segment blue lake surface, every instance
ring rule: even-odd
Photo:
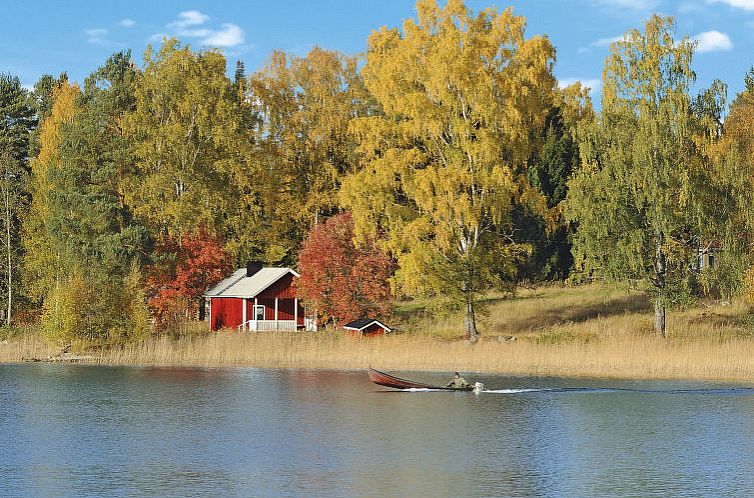
[[[364,372],[224,368],[210,369],[108,367],[43,364],[39,365],[0,365],[0,497],[274,497],[283,496],[362,497],[745,497],[754,496],[754,387],[691,382],[637,382],[591,379],[517,378],[464,374],[468,380],[482,380],[491,392],[391,392],[370,383]],[[435,383],[448,381],[444,375],[402,372],[405,377]]]

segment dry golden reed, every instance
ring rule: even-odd
[[[517,375],[723,380],[754,383],[754,340],[748,306],[742,303],[730,305],[708,305],[669,314],[668,337],[662,340],[652,332],[652,308],[645,294],[613,287],[590,285],[575,288],[555,286],[523,291],[513,298],[491,296],[487,302],[488,314],[482,324],[483,340],[474,345],[458,340],[463,317],[435,319],[413,310],[411,320],[396,322],[404,333],[384,337],[358,338],[336,331],[312,333],[241,333],[233,331],[183,337],[179,339],[155,338],[141,344],[94,353],[93,362],[112,365],[249,366],[268,368],[303,368],[360,369],[369,366],[387,370],[409,370],[483,372]],[[16,361],[23,356],[47,356],[55,350],[29,334],[0,346],[0,361]]]
[[[20,336],[0,341],[0,363],[5,362],[18,362],[25,358],[32,358],[47,357],[58,352],[60,348],[47,343],[42,339],[40,334],[28,332]]]
[[[754,341],[746,339],[723,342],[693,341],[670,341],[651,336],[629,338],[614,336],[601,340],[547,344],[524,340],[508,343],[486,341],[473,345],[458,341],[450,342],[428,337],[404,335],[362,339],[330,334],[255,334],[221,333],[202,338],[173,340],[165,339],[106,353],[97,361],[109,364],[206,366],[240,366],[302,368],[359,369],[369,366],[387,370],[490,372],[515,375],[690,379],[754,381]]]

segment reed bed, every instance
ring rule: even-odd
[[[222,333],[202,338],[153,340],[143,345],[108,351],[97,360],[103,364],[205,366],[250,366],[268,368],[303,368],[360,369],[369,366],[391,370],[486,372],[513,375],[625,378],[650,379],[694,379],[754,382],[754,341],[746,339],[715,343],[704,341],[670,341],[648,336],[630,339],[616,336],[596,341],[543,344],[532,341],[517,341],[511,344],[485,340],[475,345],[460,342],[448,342],[428,337],[398,336],[361,339],[343,336],[308,334],[254,334]]]
[[[34,358],[47,357],[58,352],[60,348],[46,342],[41,338],[40,334],[36,333],[29,329],[26,333],[6,339],[0,340],[0,363],[18,362],[25,358]]]
[[[482,324],[483,340],[473,345],[458,339],[462,317],[432,318],[416,306],[410,319],[398,320],[402,333],[382,337],[364,338],[352,337],[340,331],[309,333],[241,333],[233,331],[185,336],[175,339],[167,337],[153,338],[143,343],[92,353],[94,363],[113,365],[196,366],[249,366],[267,368],[361,369],[370,366],[387,370],[484,372],[515,375],[657,379],[687,379],[754,382],[754,329],[749,308],[740,302],[729,305],[706,305],[668,314],[668,338],[659,338],[652,332],[652,307],[644,294],[619,288],[592,285],[573,288],[548,287],[525,291],[512,298],[490,297],[487,304],[488,314]],[[0,345],[0,361],[16,361],[23,356],[47,356],[55,350],[30,333]]]

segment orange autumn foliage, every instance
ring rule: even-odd
[[[183,317],[192,317],[198,312],[201,297],[206,290],[224,278],[232,268],[232,259],[220,238],[208,232],[206,228],[200,227],[197,231],[183,236],[180,240],[169,237],[156,247],[156,252],[159,256],[157,263],[150,267],[147,282],[149,293],[148,305],[154,317],[158,330],[164,330],[177,322]]]
[[[393,269],[393,261],[373,240],[368,238],[358,246],[354,243],[354,224],[350,213],[343,213],[313,227],[303,245],[299,257],[299,266],[301,277],[296,283],[296,288],[311,308],[315,308],[324,320],[342,324],[360,317],[384,317],[390,313],[390,287],[389,282]]]

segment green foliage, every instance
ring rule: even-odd
[[[28,155],[30,133],[36,125],[36,121],[29,94],[21,85],[18,78],[10,75],[0,73],[0,150],[9,155],[20,164],[25,167]]]
[[[664,307],[685,302],[699,241],[698,236],[704,220],[705,192],[708,182],[702,163],[697,134],[698,124],[692,108],[689,90],[694,78],[690,67],[693,45],[688,39],[675,40],[672,35],[674,25],[671,19],[654,16],[647,22],[644,34],[633,29],[612,46],[612,51],[606,62],[603,78],[603,112],[598,121],[584,125],[580,130],[580,147],[583,163],[582,167],[570,182],[567,208],[568,218],[579,225],[574,237],[574,254],[579,270],[591,275],[620,280],[641,279],[651,283],[657,307],[659,333],[664,334]]]
[[[520,275],[529,280],[565,280],[568,276],[573,263],[570,238],[575,226],[562,220],[561,205],[567,194],[567,182],[579,166],[579,150],[575,137],[577,125],[582,122],[587,122],[594,119],[588,92],[577,83],[567,88],[556,91],[554,104],[548,114],[545,129],[544,142],[541,150],[530,162],[528,172],[529,181],[546,198],[548,208],[557,213],[557,225],[553,228],[546,218],[539,214],[518,210],[514,215],[517,220],[513,223],[519,230],[518,237],[532,243],[532,253],[521,268]]]
[[[555,52],[547,37],[524,38],[525,20],[508,10],[485,9],[475,14],[460,0],[418,0],[416,20],[407,20],[402,30],[383,28],[370,35],[365,61],[316,47],[302,58],[275,51],[264,68],[247,77],[241,60],[229,79],[225,57],[217,50],[193,51],[172,38],[145,53],[143,69],[136,68],[128,51],[114,54],[79,87],[61,76],[42,76],[31,93],[22,88],[18,78],[0,74],[0,296],[10,311],[19,297],[13,287],[22,275],[27,301],[43,306],[43,323],[47,336],[59,342],[121,343],[146,337],[150,323],[141,271],[167,267],[163,280],[150,277],[148,297],[164,294],[171,314],[185,319],[203,288],[235,263],[258,259],[271,264],[294,264],[306,234],[346,208],[353,214],[355,246],[348,250],[365,250],[367,240],[378,241],[399,267],[390,280],[394,293],[418,297],[434,312],[466,312],[465,332],[474,340],[480,296],[492,289],[511,292],[517,279],[615,280],[646,283],[657,305],[658,329],[662,333],[665,307],[685,307],[699,293],[754,296],[754,203],[750,202],[754,184],[754,68],[745,75],[745,90],[735,98],[726,117],[727,86],[719,81],[691,98],[693,42],[675,39],[672,19],[653,16],[642,31],[632,30],[613,45],[604,69],[602,111],[595,116],[587,90],[579,85],[557,90],[552,72]],[[199,228],[219,244],[181,271],[178,254],[160,252],[167,245],[186,248]],[[704,246],[716,251],[717,266],[699,271],[696,253]],[[373,278],[368,265],[361,265],[359,273]],[[320,249],[321,260],[335,255]]]
[[[577,168],[579,160],[578,151],[578,146],[574,139],[572,134],[563,121],[561,108],[553,107],[548,117],[544,142],[541,153],[533,162],[528,171],[531,183],[538,188],[546,198],[548,207],[553,207],[560,203],[566,196],[567,190],[567,181]]]
[[[134,222],[129,207],[124,203],[126,179],[132,162],[130,150],[120,127],[122,116],[133,108],[135,71],[128,52],[114,55],[86,81],[83,93],[64,85],[52,92],[56,100],[41,133],[41,150],[33,168],[35,195],[28,227],[39,227],[27,236],[27,269],[38,272],[31,277],[38,283],[47,283],[34,289],[44,301],[43,327],[48,337],[62,343],[82,340],[92,343],[118,342],[144,335],[146,320],[135,301],[145,301],[137,288],[138,278],[133,276],[134,266],[143,260],[147,239],[146,230]]]
[[[67,265],[63,260],[62,249],[57,244],[49,224],[65,217],[65,212],[56,211],[51,200],[53,187],[51,175],[54,170],[60,168],[60,156],[61,128],[72,121],[77,110],[76,101],[79,94],[79,88],[64,83],[53,88],[53,104],[47,117],[40,125],[39,134],[39,153],[31,162],[31,176],[29,182],[29,190],[32,196],[32,201],[24,220],[22,232],[22,242],[25,253],[24,268],[25,294],[33,301],[39,302],[59,284],[61,276],[67,274]]]
[[[43,306],[42,327],[47,339],[62,345],[76,343],[80,343],[89,346],[122,344],[144,339],[149,332],[148,315],[138,269],[134,268],[125,280],[111,279],[106,276],[85,273],[76,267],[52,289],[45,298]]]
[[[133,264],[130,271],[123,282],[121,302],[123,319],[122,326],[115,326],[111,327],[109,334],[111,342],[121,343],[145,340],[150,334],[150,318],[141,272],[137,264]]]
[[[754,72],[750,69],[745,78],[746,89],[735,97],[731,105],[729,113],[722,124],[722,107],[706,93],[697,106],[707,119],[709,135],[716,137],[705,151],[708,161],[715,170],[709,178],[707,215],[712,221],[707,225],[706,240],[715,242],[719,249],[716,255],[718,264],[714,270],[703,275],[702,282],[706,289],[718,290],[721,296],[727,299],[742,293],[751,302],[753,287],[750,277],[754,263],[754,253],[752,249],[752,235],[754,231],[754,205],[751,201],[751,194],[754,183],[754,135],[750,132],[754,116]],[[723,83],[718,83],[718,87],[724,87]]]
[[[28,171],[28,153],[31,134],[36,125],[36,121],[28,92],[22,87],[18,78],[5,74],[0,74],[0,297],[5,314],[5,325],[10,327],[15,306],[21,290],[14,284],[20,280],[20,262],[22,253],[20,239],[20,220],[28,203],[28,192],[26,192],[26,178]]]
[[[120,126],[122,116],[133,108],[135,71],[129,52],[114,54],[104,66],[90,76],[79,99],[79,111],[71,123],[62,127],[59,147],[60,163],[48,170],[50,207],[53,213],[66,213],[65,216],[51,216],[46,224],[58,248],[63,252],[63,260],[81,267],[91,267],[96,272],[102,272],[116,278],[122,278],[128,273],[132,261],[142,261],[148,237],[145,229],[134,220],[129,206],[125,204],[127,179],[130,174],[133,161],[131,150]]]
[[[82,309],[78,303],[83,303],[87,296],[86,293],[90,287],[85,283],[78,272],[63,280],[58,280],[45,296],[42,309],[43,309],[41,325],[46,338],[51,341],[61,344],[68,344],[84,333],[82,323],[87,318],[81,313]]]

